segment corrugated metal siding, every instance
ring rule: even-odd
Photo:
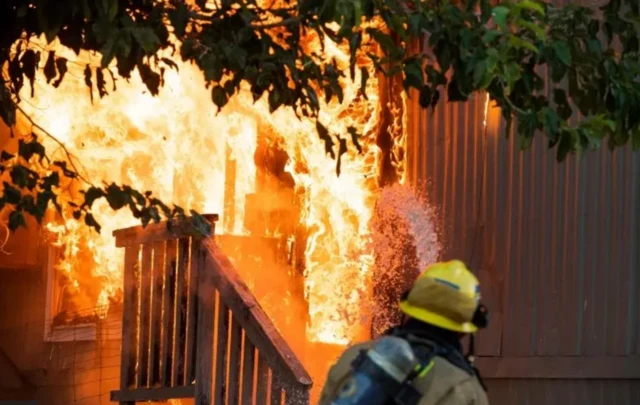
[[[443,258],[460,258],[468,262],[478,273],[492,315],[490,328],[479,336],[480,355],[509,357],[546,356],[627,356],[640,354],[640,286],[638,276],[640,229],[637,212],[640,208],[640,156],[625,148],[611,152],[605,147],[581,158],[571,157],[559,164],[555,159],[555,150],[547,150],[544,134],[539,135],[529,151],[520,152],[517,135],[513,133],[506,140],[503,124],[495,112],[490,113],[486,135],[483,130],[484,95],[464,104],[442,104],[434,112],[421,110],[415,95],[408,101],[408,181],[419,188],[439,213],[439,229],[445,245]],[[591,390],[615,390],[624,386],[624,382],[570,381],[500,380],[490,385],[501,387],[498,404],[555,404],[561,401],[540,402],[544,392],[555,392],[554,386],[576,392],[570,395],[592,397]],[[623,392],[639,392],[640,380],[632,382]],[[601,404],[595,399],[587,404]]]
[[[624,405],[637,404],[640,397],[640,386],[636,381],[626,380],[610,380],[596,381],[574,380],[491,380],[488,385],[492,405],[499,404],[524,405],[550,405],[555,404],[578,405]]]

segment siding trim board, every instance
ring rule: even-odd
[[[577,357],[484,357],[477,359],[477,364],[483,378],[492,379],[561,379],[565,380],[578,379],[601,380],[617,379],[628,380],[640,380],[640,356]]]

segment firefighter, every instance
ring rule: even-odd
[[[391,357],[388,362],[380,359],[380,353],[374,353],[375,341],[353,346],[344,353],[330,370],[321,395],[320,405],[377,403],[392,404],[397,403],[421,405],[488,405],[486,390],[479,374],[473,363],[474,333],[479,329],[487,326],[487,309],[480,302],[479,281],[460,260],[431,264],[417,279],[409,290],[400,298],[400,308],[405,317],[401,324],[385,332],[384,337],[398,337],[407,342],[416,359],[415,372],[398,384],[389,375],[398,375],[391,372],[399,370],[391,365],[387,374],[384,366],[394,362]],[[463,355],[461,339],[470,335],[468,355]],[[417,392],[414,400],[407,400],[411,396],[399,393],[411,391]],[[366,389],[377,389],[376,394],[357,392]],[[389,397],[371,402],[371,398],[382,398],[385,394]],[[369,352],[369,365],[365,360]],[[389,356],[397,359],[398,355]],[[400,394],[404,399],[398,400]],[[355,398],[369,398],[364,400]]]

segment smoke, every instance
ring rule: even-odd
[[[441,248],[435,224],[435,212],[423,199],[419,198],[410,186],[397,184],[384,188],[381,192],[371,222],[373,252],[375,252],[375,267],[373,275],[373,312],[372,333],[375,337],[400,320],[401,316],[397,308],[398,299],[410,287],[417,276],[430,263],[437,261]]]

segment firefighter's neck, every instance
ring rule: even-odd
[[[460,340],[465,337],[465,334],[460,333],[443,329],[427,323],[418,320],[413,318],[406,318],[401,326],[401,328],[410,333],[420,337],[431,338],[437,339],[454,347],[457,349],[461,350],[461,345]]]

